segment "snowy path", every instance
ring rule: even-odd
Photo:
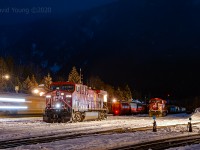
[[[116,117],[110,116],[107,120],[101,121],[95,121],[76,123],[69,123],[65,124],[63,123],[59,124],[57,123],[53,124],[49,124],[42,122],[42,118],[4,119],[0,119],[0,141],[5,140],[11,139],[28,137],[42,135],[46,135],[57,134],[61,133],[72,132],[76,133],[80,131],[87,133],[91,131],[91,130],[100,131],[107,129],[126,128],[132,128],[145,127],[152,126],[152,118],[144,116],[130,116]],[[112,147],[125,145],[135,143],[157,139],[178,136],[188,134],[192,134],[187,132],[187,125],[181,125],[177,127],[171,127],[158,130],[158,132],[147,131],[143,131],[131,133],[127,133],[107,135],[102,135],[86,137],[75,139],[71,139],[49,143],[18,147],[14,149],[107,149]],[[156,120],[158,126],[163,126],[181,124],[187,124],[188,120],[190,116],[185,114],[179,114],[175,115],[170,115],[166,117],[158,118]],[[192,116],[192,122],[200,122],[200,114],[196,114]],[[194,128],[194,133],[199,132],[200,125],[196,125]]]

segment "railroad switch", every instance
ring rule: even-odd
[[[192,127],[191,118],[189,118],[190,122],[189,121],[187,127],[189,132],[192,132]]]
[[[153,132],[157,132],[157,125],[155,120],[156,118],[157,117],[153,116],[153,121],[154,119],[153,126]]]

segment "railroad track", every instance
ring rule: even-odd
[[[10,140],[0,141],[0,149],[11,148],[20,146],[25,145],[29,145],[41,143],[45,143],[58,141],[63,140],[79,138],[88,137],[92,135],[93,136],[102,134],[106,134],[123,133],[136,132],[141,131],[145,131],[152,130],[152,127],[141,127],[139,128],[123,128],[109,129],[101,131],[89,131],[91,132],[80,131],[77,133],[76,131],[64,133],[55,133],[51,135],[47,135],[31,137],[27,138],[14,139]],[[170,126],[161,126],[157,128],[159,129],[169,127],[174,127],[179,125],[172,125]],[[122,147],[122,149],[133,149],[129,146],[127,147]],[[187,125],[185,124],[179,124],[182,125]],[[117,149],[119,148],[114,148]],[[196,124],[198,124],[197,122]],[[200,140],[200,137],[199,138]]]
[[[140,143],[136,144],[128,145],[129,146],[124,146],[108,149],[111,150],[150,150],[148,149],[155,150],[161,150],[169,148],[183,146],[195,144],[199,144],[200,142],[200,134],[192,134],[194,135],[189,135],[185,136],[170,138],[157,140],[145,142]]]

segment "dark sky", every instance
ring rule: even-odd
[[[39,18],[48,17],[53,17],[53,16],[57,17],[60,15],[69,15],[76,12],[86,10],[103,5],[113,2],[118,1],[116,0],[58,0],[60,1],[52,0],[4,0],[0,0],[0,10],[1,8],[0,15],[0,20],[1,20],[0,24],[11,24],[22,23],[39,19]],[[44,10],[49,8],[50,12],[46,13],[44,13],[40,11],[42,9]],[[9,9],[9,11],[5,12],[4,9]],[[28,13],[26,12],[29,11]]]
[[[200,0],[100,0],[0,0],[0,51],[2,55],[11,54],[24,61],[31,60],[38,64],[47,62],[49,66],[56,63],[70,69],[74,64],[85,69],[85,73],[91,72],[99,76],[105,81],[111,84],[115,85],[128,83],[132,89],[136,89],[145,93],[145,94],[152,93],[152,95],[164,97],[169,94],[175,97],[187,97],[200,95],[200,57],[200,20]],[[42,10],[46,9],[47,12],[39,12]],[[56,51],[58,55],[51,55]]]

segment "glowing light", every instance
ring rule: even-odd
[[[7,80],[9,80],[10,76],[7,74],[2,77],[5,78]]]
[[[46,93],[43,92],[40,92],[39,95],[42,96]]]
[[[104,95],[104,102],[107,102],[107,95]]]
[[[71,98],[73,96],[69,95],[66,95],[66,98]]]
[[[65,93],[61,93],[62,97],[64,94]]]
[[[25,99],[21,99],[13,98],[1,98],[0,96],[0,102],[25,102]]]
[[[116,99],[113,99],[112,102],[115,103],[116,101]]]
[[[39,92],[39,90],[38,89],[34,89],[32,92],[35,94],[38,94]]]
[[[118,114],[118,111],[116,109],[115,114]]]
[[[46,95],[46,98],[51,98],[51,95]]]
[[[57,103],[56,106],[56,108],[60,108],[61,107],[60,103]]]
[[[27,109],[29,107],[25,106],[0,106],[0,109]]]

